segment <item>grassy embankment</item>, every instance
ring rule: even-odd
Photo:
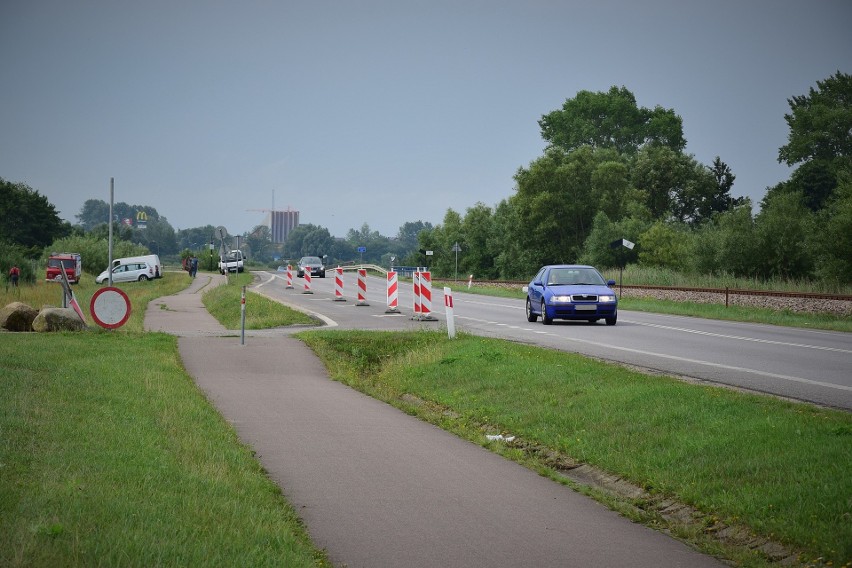
[[[318,325],[320,321],[296,310],[281,309],[281,304],[253,292],[247,290],[246,303],[246,329],[267,329],[277,327],[295,325]],[[250,273],[243,273],[229,276],[229,285],[217,287],[204,294],[202,300],[207,310],[229,329],[240,329],[241,323],[241,313],[240,304],[242,287],[252,283],[253,277]]]
[[[687,384],[668,377],[650,376],[572,354],[464,335],[452,342],[439,332],[388,333],[370,332],[312,331],[298,334],[322,357],[334,378],[559,480],[555,465],[588,464],[645,488],[649,495],[631,501],[593,490],[589,493],[625,514],[649,525],[666,529],[710,553],[724,556],[746,566],[765,566],[764,555],[748,548],[753,532],[801,553],[805,563],[821,558],[838,566],[852,562],[852,439],[851,414],[717,388]],[[660,510],[670,499],[693,507],[702,514],[689,524],[667,520]],[[515,443],[508,445],[486,441],[485,434],[517,435]]]
[[[159,281],[118,285],[130,295],[133,311],[128,325],[111,332],[95,329],[83,333],[3,334],[0,340],[0,566],[180,565],[247,566],[327,566],[324,554],[314,549],[294,511],[254,457],[252,451],[240,443],[233,430],[211,406],[184,371],[177,354],[176,338],[163,334],[142,332],[145,305],[153,298],[174,293],[189,284],[185,275],[168,273]],[[58,285],[39,283],[16,290],[0,290],[0,305],[18,300],[37,306],[62,303]],[[88,277],[74,291],[88,318],[88,301],[97,288]]]

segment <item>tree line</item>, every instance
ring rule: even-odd
[[[789,126],[788,142],[778,150],[778,161],[796,167],[789,180],[768,188],[756,215],[749,199],[731,197],[735,175],[719,156],[708,166],[686,154],[681,119],[672,109],[638,107],[633,93],[621,86],[602,92],[582,91],[539,120],[542,136],[548,144],[542,155],[515,173],[515,193],[492,208],[479,202],[461,214],[448,209],[442,223],[419,234],[419,248],[434,251],[432,270],[440,275],[472,274],[485,279],[526,279],[544,264],[581,262],[607,268],[629,263],[707,274],[725,274],[762,279],[778,278],[811,279],[840,284],[852,282],[852,75],[837,72],[804,95],[788,99],[790,112],[783,117]],[[612,242],[624,238],[637,243],[633,250],[609,247]],[[455,243],[461,248],[456,266]]]
[[[514,194],[492,207],[478,202],[461,214],[450,208],[439,225],[421,221],[405,222],[394,237],[383,236],[365,224],[337,239],[320,225],[304,224],[292,230],[283,244],[272,244],[269,227],[261,225],[239,236],[230,235],[226,228],[207,225],[177,231],[151,206],[114,203],[112,220],[115,238],[133,250],[146,250],[162,255],[210,254],[210,245],[242,246],[252,259],[272,265],[310,255],[328,256],[329,264],[360,261],[385,265],[427,265],[440,277],[471,274],[484,279],[526,279],[543,264],[583,262],[606,268],[632,263],[706,274],[720,273],[755,278],[804,278],[842,284],[852,283],[852,75],[836,72],[803,95],[788,98],[788,142],[778,150],[778,161],[795,168],[789,180],[768,188],[755,215],[752,201],[730,195],[736,176],[719,156],[706,166],[687,153],[681,118],[672,109],[639,107],[629,89],[614,86],[605,92],[581,91],[538,121],[546,146],[542,156],[516,171]],[[109,229],[109,205],[101,200],[87,199],[74,225],[60,220],[53,205],[31,187],[0,179],[0,241],[6,248],[0,267],[43,256],[62,239],[84,238],[105,242]],[[637,244],[633,250],[613,249],[609,244],[623,237]],[[143,211],[147,226],[142,230],[135,221]],[[73,240],[67,246],[86,246]]]

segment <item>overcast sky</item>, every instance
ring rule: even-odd
[[[633,91],[640,106],[670,108],[682,117],[688,152],[705,165],[719,155],[737,175],[732,194],[760,201],[768,187],[788,178],[791,170],[777,163],[778,148],[786,142],[788,98],[803,94],[836,71],[852,73],[852,4],[849,0],[615,1],[483,0],[255,1],[187,0],[1,0],[0,5],[0,177],[38,189],[72,223],[87,199],[109,200],[109,179],[115,177],[115,202],[153,206],[177,229],[223,224],[232,235],[251,230],[266,214],[246,209],[296,209],[302,222],[325,226],[336,237],[365,224],[391,237],[405,221],[441,222],[448,207],[462,214],[478,202],[493,206],[514,193],[513,173],[541,155],[544,147],[537,121],[581,90],[605,91],[615,84]]]

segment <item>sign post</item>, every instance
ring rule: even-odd
[[[246,286],[243,286],[241,296],[241,345],[245,345],[245,332],[246,310]]]
[[[622,286],[623,270],[625,262],[623,252],[623,247],[632,250],[636,244],[628,240],[622,238],[610,243],[610,249],[619,249],[620,266],[619,285],[619,300],[622,295]]]

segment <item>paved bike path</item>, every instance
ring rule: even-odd
[[[180,354],[186,368],[224,417],[233,424],[242,441],[257,451],[257,457],[301,516],[316,546],[325,549],[336,567],[486,567],[555,566],[716,567],[724,565],[661,533],[631,522],[596,502],[508,460],[329,379],[326,370],[310,349],[284,331],[248,337],[242,346],[238,332],[228,331],[203,309],[200,296],[203,290],[221,280],[218,275],[200,275],[186,291],[150,302],[145,321],[146,328],[177,334]]]

